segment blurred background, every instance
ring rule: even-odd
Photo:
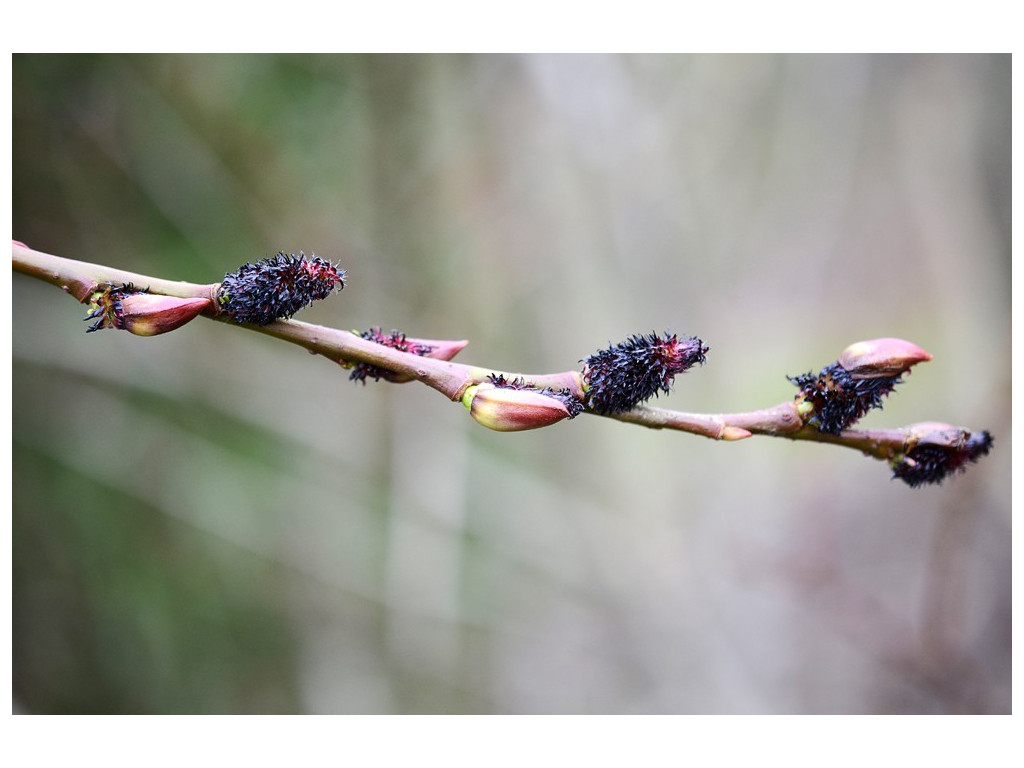
[[[346,372],[287,343],[205,320],[156,339],[111,332],[85,335],[84,308],[48,285],[13,276],[13,705],[16,712],[67,713],[1009,713],[1011,680],[1010,343],[1011,64],[1009,55],[803,56],[55,56],[13,56],[13,237],[43,251],[172,279],[212,283],[244,262],[299,249],[342,262],[350,277],[344,292],[301,313],[300,319],[348,329],[396,328],[418,337],[470,339],[461,361],[507,370],[558,372],[629,334],[668,330],[700,336],[712,348],[705,366],[687,373],[658,405],[699,412],[748,411],[793,397],[787,376],[821,368],[854,340],[900,335],[933,352],[864,427],[938,420],[993,432],[995,451],[966,474],[918,491],[890,479],[888,466],[844,448],[763,438],[728,444],[586,416],[526,434],[489,433],[437,393],[419,385],[350,384]]]

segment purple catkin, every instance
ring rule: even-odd
[[[274,257],[245,265],[224,277],[217,298],[222,311],[237,322],[258,325],[266,325],[278,319],[290,317],[315,301],[327,298],[338,285],[338,291],[344,288],[345,271],[328,261],[314,255],[308,257],[302,253],[289,255],[282,252]]]

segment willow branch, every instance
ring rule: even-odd
[[[360,363],[391,373],[398,380],[416,380],[458,402],[471,387],[485,386],[496,377],[519,382],[533,390],[566,391],[569,396],[585,404],[587,384],[579,370],[542,374],[515,373],[485,366],[462,364],[404,352],[364,338],[356,333],[283,318],[262,326],[238,323],[223,313],[215,300],[221,283],[199,284],[164,279],[39,252],[15,241],[12,247],[13,271],[53,284],[87,305],[105,286],[132,284],[150,294],[185,299],[205,299],[202,312],[205,317],[290,342],[347,368]],[[689,413],[641,404],[622,412],[598,413],[588,406],[584,412],[650,428],[681,431],[718,440],[737,440],[757,435],[818,442],[852,448],[879,459],[891,461],[913,449],[926,433],[930,436],[946,428],[960,432],[940,438],[950,444],[970,438],[970,431],[932,423],[896,429],[821,431],[798,399],[763,409],[738,413],[708,414]],[[448,342],[460,349],[467,342]]]

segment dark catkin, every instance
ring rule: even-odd
[[[394,330],[384,334],[380,328],[374,327],[360,334],[362,338],[399,351],[421,356],[427,355],[433,350],[432,346],[409,341],[404,333]],[[389,377],[390,372],[386,371],[378,366],[362,362],[358,362],[354,367],[349,377],[351,381],[359,382],[365,385],[367,378],[371,378],[375,381]]]
[[[598,413],[607,414],[626,411],[662,392],[669,393],[675,376],[698,364],[703,364],[709,348],[697,337],[680,338],[667,332],[662,337],[654,333],[646,335],[634,335],[625,341],[598,352],[584,360],[583,378],[587,386],[586,405]]]
[[[974,463],[990,452],[994,441],[989,432],[984,431],[970,436],[957,446],[925,445],[918,445],[908,451],[893,464],[893,479],[899,479],[913,488],[929,484],[938,484],[947,477],[965,470],[968,464]]]
[[[281,252],[274,257],[245,265],[224,277],[217,298],[222,311],[239,323],[266,325],[278,319],[290,317],[315,301],[327,298],[336,287],[340,290],[344,288],[345,271],[328,261],[314,255],[307,257],[304,253],[288,254]]]
[[[874,378],[854,378],[840,363],[836,362],[821,370],[817,376],[811,373],[786,378],[800,389],[800,397],[812,404],[815,410],[809,422],[815,424],[821,432],[837,434],[855,423],[871,409],[882,407],[883,400],[902,380],[900,375]]]
[[[556,390],[547,387],[539,389],[529,386],[523,378],[519,377],[509,380],[502,374],[489,374],[488,379],[495,387],[504,389],[525,390],[535,391],[539,394],[554,398],[563,404],[569,412],[568,419],[572,419],[584,411],[584,405],[574,396],[568,388]]]

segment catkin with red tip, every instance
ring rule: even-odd
[[[278,319],[290,317],[315,301],[327,298],[336,287],[340,290],[344,288],[345,271],[328,261],[314,255],[308,257],[303,253],[288,255],[280,251],[275,257],[244,265],[236,271],[225,275],[217,296],[221,310],[237,322],[264,326]]]
[[[680,338],[667,332],[662,337],[654,333],[646,335],[635,335],[623,342],[589,356],[584,362],[583,377],[587,389],[586,404],[595,412],[605,414],[627,411],[662,392],[669,393],[676,375],[684,372],[696,364],[703,364],[709,348],[697,337]]]

